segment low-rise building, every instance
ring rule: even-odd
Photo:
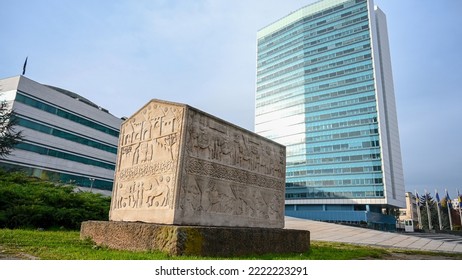
[[[457,197],[453,199],[452,202],[452,207],[453,209],[457,209],[458,210],[460,206],[460,203],[458,197]]]
[[[406,225],[411,225],[415,228],[418,228],[418,220],[417,203],[416,196],[411,192],[406,192],[405,194],[406,208],[400,208],[399,211],[398,223],[397,228],[400,229],[404,229]]]
[[[17,129],[23,131],[24,140],[18,144],[10,155],[0,159],[0,166],[13,170],[21,170],[31,175],[54,181],[103,190],[112,190],[120,125],[122,120],[89,100],[73,92],[56,87],[41,84],[22,76],[17,76],[0,80],[0,98],[7,101],[16,114],[17,118]]]

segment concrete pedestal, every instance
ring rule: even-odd
[[[146,251],[157,250],[165,252],[171,255],[189,255],[219,257],[228,257],[250,255],[257,255],[269,253],[304,253],[309,250],[310,242],[310,231],[264,228],[211,227],[166,225],[135,222],[95,221],[86,221],[81,224],[81,238],[91,238],[97,245],[104,245],[114,249],[138,251]]]

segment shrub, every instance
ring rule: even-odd
[[[91,220],[107,220],[109,211],[110,202],[110,198],[99,194],[84,192],[74,192],[74,188],[70,186],[58,185],[19,173],[11,173],[0,170],[0,227],[15,228],[45,228],[62,227],[68,229],[79,229],[82,221]]]

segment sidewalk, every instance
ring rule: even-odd
[[[310,230],[311,240],[322,241],[327,241],[366,245],[398,248],[403,249],[455,253],[462,253],[462,243],[452,240],[451,241],[431,239],[431,238],[394,233],[375,230],[316,221],[295,218],[285,216],[285,228],[290,229]]]

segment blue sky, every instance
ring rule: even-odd
[[[309,0],[235,0],[150,0],[140,1],[102,0],[98,1],[88,0],[63,1],[59,0],[0,0],[0,78],[20,75],[25,58],[29,56],[26,76],[41,83],[57,86],[76,92],[105,108],[118,117],[129,116],[153,98],[186,103],[250,130],[254,127],[254,103],[256,60],[256,31],[297,9],[315,1]],[[462,0],[374,0],[387,16],[406,187],[407,191],[438,190],[441,194],[446,187],[454,198],[457,188],[462,189],[462,124],[462,87],[458,84],[462,79],[460,48],[462,44]]]

